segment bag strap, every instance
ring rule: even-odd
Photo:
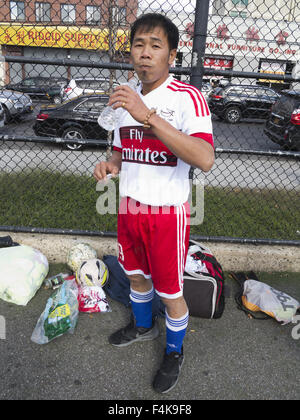
[[[1,249],[3,247],[8,247],[12,246],[13,242],[11,237],[9,236],[3,236],[5,237],[0,237],[0,245]]]
[[[260,281],[257,276],[253,271],[251,271],[247,274],[246,272],[246,279],[249,280],[251,279],[252,280]]]
[[[228,274],[230,278],[231,278],[237,282],[242,289],[243,289],[244,283],[247,279],[246,274],[242,272],[229,272]]]
[[[205,261],[210,262],[222,277],[224,277],[223,271],[221,266],[220,264],[214,256],[212,254],[211,256],[203,253],[200,251],[198,251],[191,255],[197,255],[201,261]]]
[[[237,304],[238,309],[242,310],[249,318],[253,318],[257,320],[266,320],[271,318],[270,316],[262,312],[261,312],[259,316],[257,313],[250,310],[245,307],[242,300],[244,284],[245,281],[249,279],[258,280],[257,276],[254,272],[250,272],[248,275],[242,272],[233,273],[235,272],[230,272],[228,276],[238,282],[240,289],[235,295],[235,300]]]

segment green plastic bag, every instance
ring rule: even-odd
[[[45,344],[58,337],[66,333],[73,333],[77,324],[79,310],[78,309],[78,288],[74,279],[69,281],[65,281],[59,289],[48,299],[45,310],[41,315],[33,332],[31,339],[34,342],[38,344]]]

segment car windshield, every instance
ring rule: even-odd
[[[84,101],[77,106],[76,105],[76,110],[93,112],[97,112],[97,113],[101,112],[104,107],[107,103],[108,101],[108,97],[105,97],[101,98],[91,98]]]
[[[273,110],[273,111],[287,114],[291,114],[295,108],[300,107],[300,96],[296,96],[285,94],[283,94],[280,98],[275,104]]]
[[[37,81],[35,81],[32,79],[24,79],[21,83],[22,85],[27,86],[32,86],[37,84]]]
[[[243,93],[243,90],[239,87],[230,87],[225,89],[224,88],[224,93],[229,94],[235,94],[233,95],[239,94],[239,95]],[[222,88],[217,88],[215,91],[216,92],[220,93],[222,90]],[[220,89],[219,92],[217,89]]]
[[[49,82],[47,82],[51,85],[55,85],[64,86],[66,83],[67,85],[68,80],[63,78],[52,78],[54,79],[49,79]]]
[[[109,89],[109,81],[101,80],[77,80],[76,82],[78,87],[82,89],[102,90],[105,91]]]
[[[218,87],[214,89],[213,92],[215,95],[219,95],[224,92],[223,88]]]

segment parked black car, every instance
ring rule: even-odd
[[[81,96],[66,102],[60,105],[53,105],[41,108],[33,128],[35,134],[39,136],[58,137],[69,139],[98,139],[107,140],[107,131],[100,127],[97,121],[102,110],[106,105],[109,99],[107,95],[94,94]],[[84,145],[74,143],[72,144],[66,144],[66,147],[72,150],[80,150]]]
[[[216,88],[210,93],[208,102],[211,112],[228,122],[234,124],[239,122],[243,118],[247,118],[264,119],[268,117],[271,107],[280,96],[279,94],[272,89],[265,87],[250,85],[227,85],[229,86]]]
[[[282,95],[278,101],[273,106],[269,118],[267,119],[264,131],[267,136],[274,142],[282,146],[283,148],[291,150],[300,150],[300,91],[281,91]]]
[[[26,93],[32,97],[46,99],[50,100],[55,103],[61,103],[61,95],[60,97],[61,88],[68,84],[68,79],[61,77],[30,77],[23,79],[20,83],[6,85],[6,88],[9,89],[21,92]]]

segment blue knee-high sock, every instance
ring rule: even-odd
[[[173,352],[181,353],[183,341],[185,336],[188,324],[189,318],[189,311],[183,317],[176,319],[170,317],[166,310],[166,337],[167,343],[166,350],[166,354]]]
[[[152,302],[154,295],[154,291],[153,286],[150,291],[144,292],[143,293],[135,291],[131,288],[130,298],[133,312],[136,322],[136,327],[141,327],[150,328],[152,325]]]

